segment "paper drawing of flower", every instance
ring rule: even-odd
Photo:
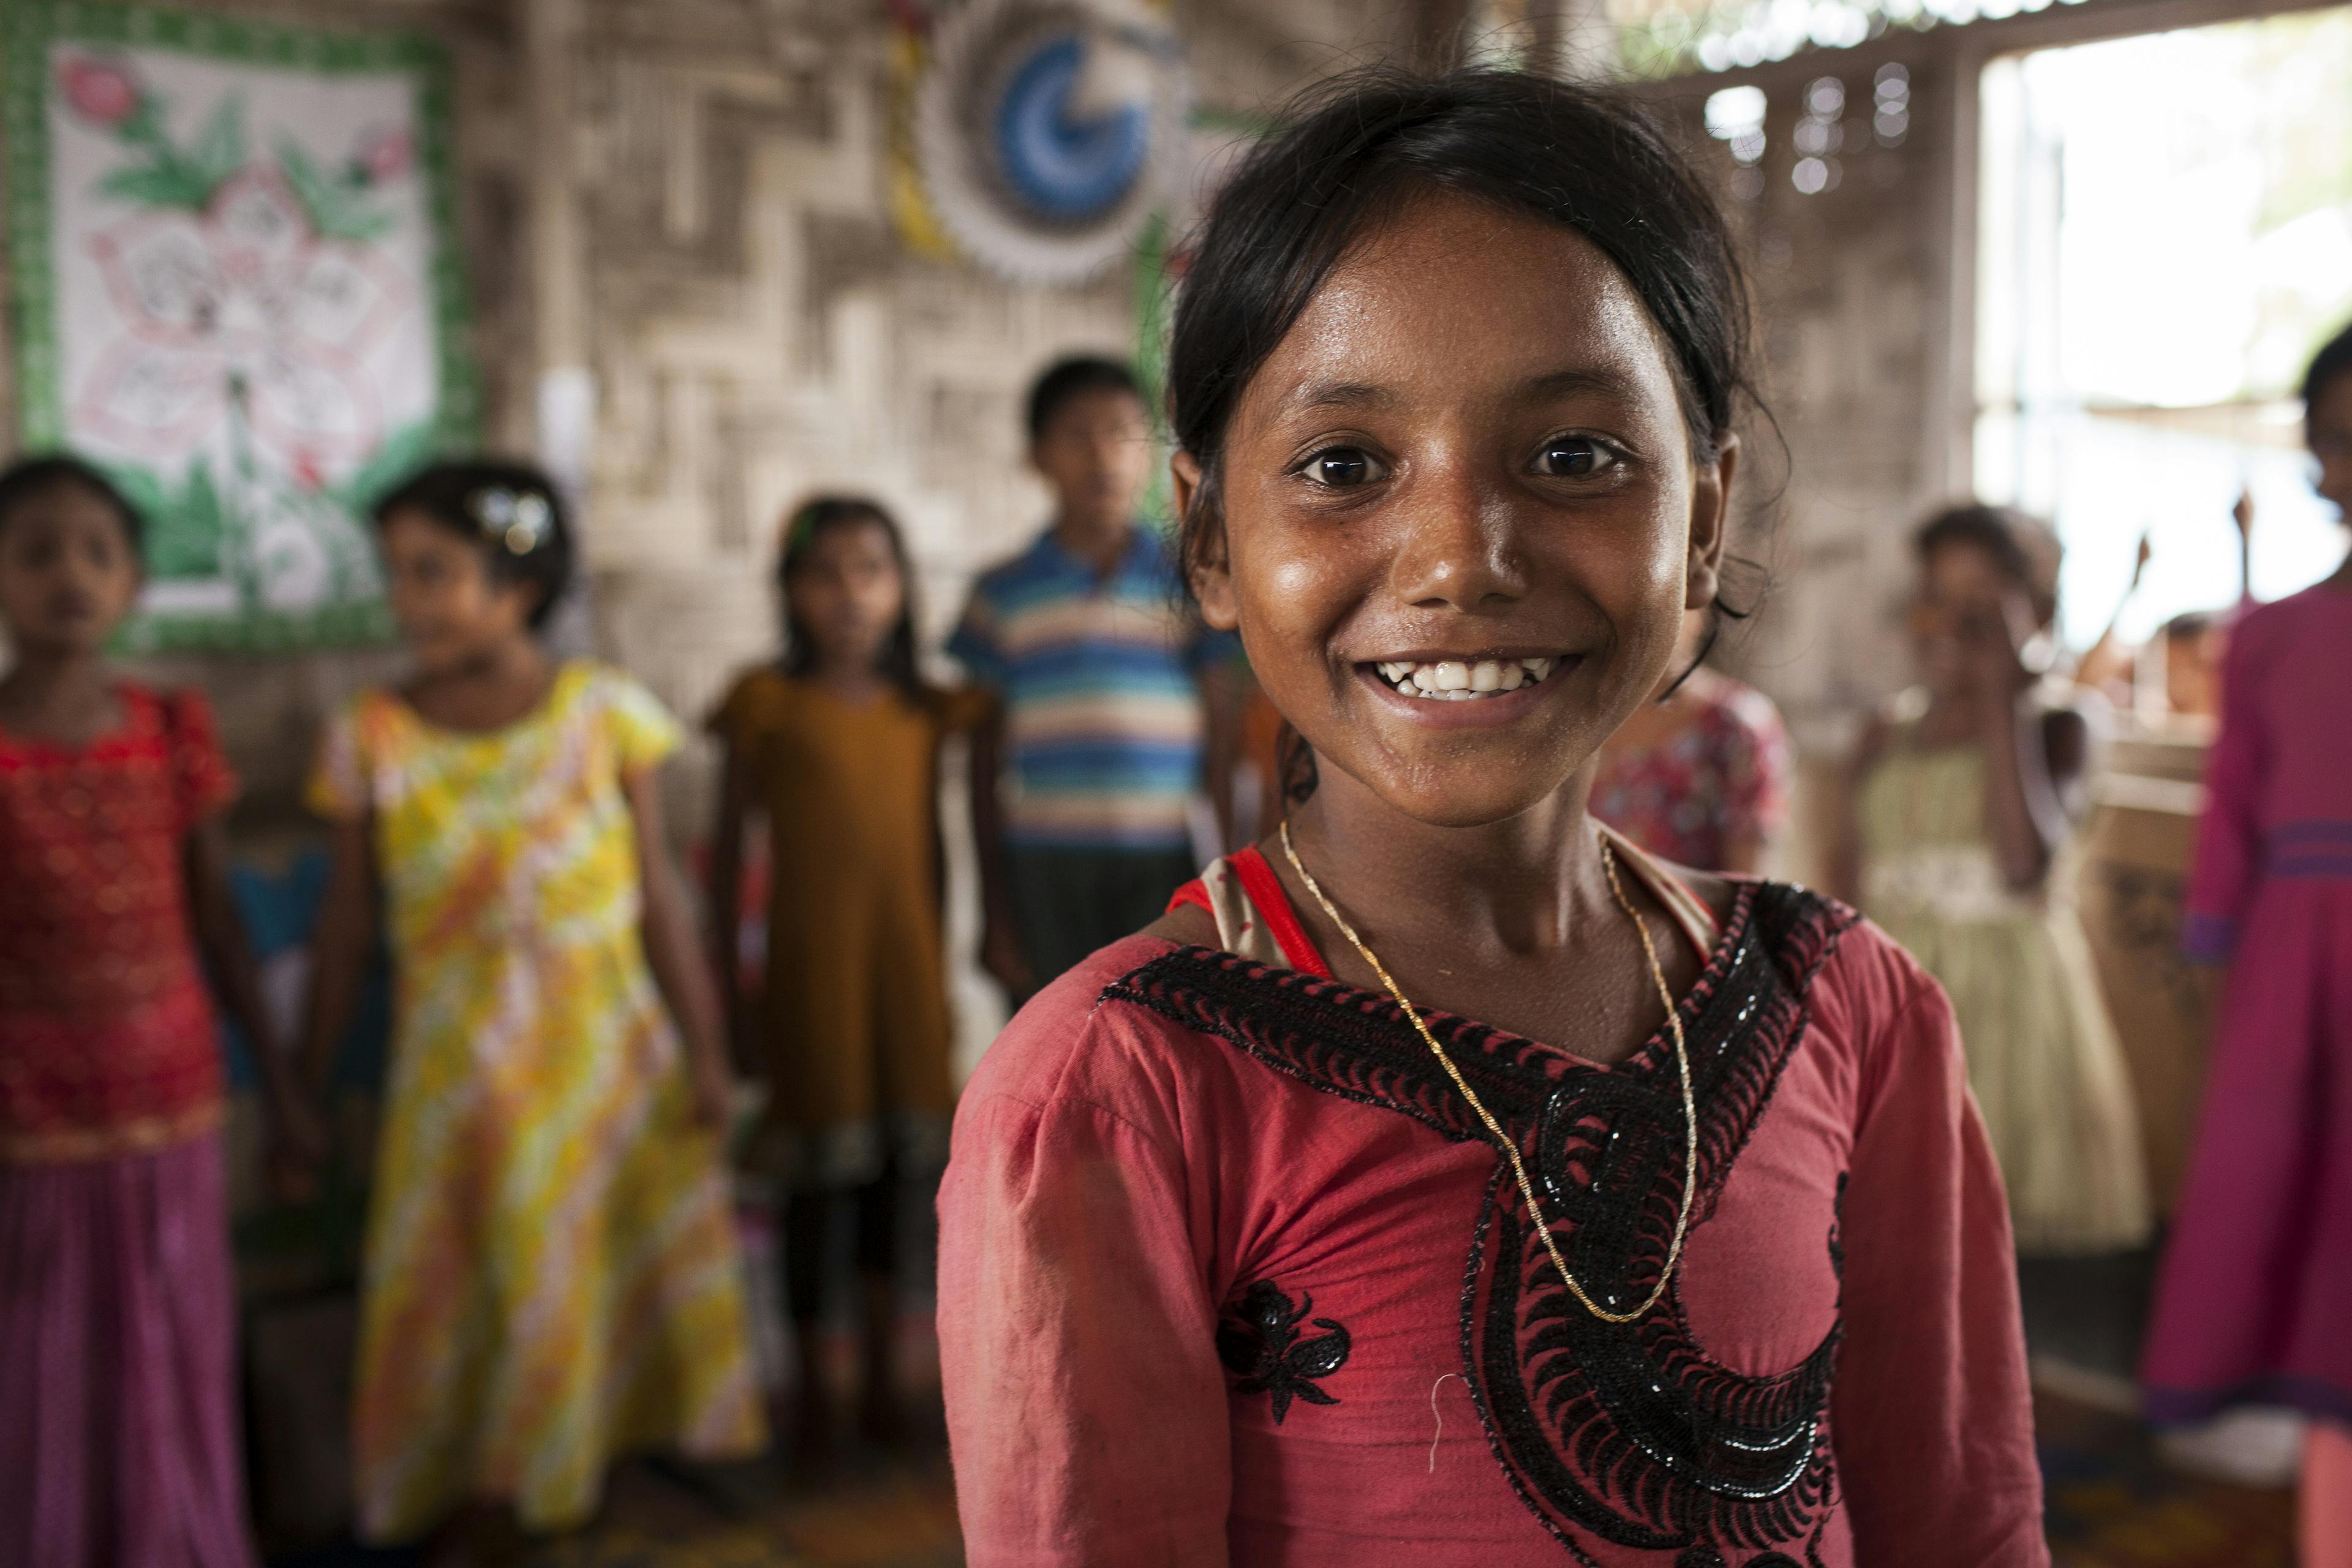
[[[384,437],[384,415],[365,371],[366,355],[415,308],[415,289],[410,280],[368,248],[315,234],[307,210],[273,167],[255,164],[225,183],[205,213],[151,212],[125,219],[95,233],[88,243],[125,330],[98,357],[77,399],[78,421],[134,448],[163,455],[199,446],[227,415],[232,392],[243,393],[257,439],[289,467],[357,461]]]
[[[376,127],[362,134],[352,162],[351,177],[355,184],[372,185],[390,182],[407,173],[414,163],[413,140],[404,129]]]
[[[139,109],[142,94],[129,68],[108,61],[86,58],[66,59],[58,68],[58,84],[61,94],[77,113],[92,123],[106,128],[119,127]]]

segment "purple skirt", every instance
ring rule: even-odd
[[[252,1568],[236,1418],[235,1312],[220,1136],[210,1133],[158,1152],[60,1163],[0,1164],[0,1563],[55,1568]]]
[[[2352,879],[2277,880],[2263,888],[2242,929],[2221,1010],[2190,1169],[2163,1265],[2141,1373],[2147,1413],[2158,1422],[2200,1422],[2236,1405],[2290,1405],[2315,1416],[2352,1425]]]

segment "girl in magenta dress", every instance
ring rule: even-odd
[[[2188,943],[2197,955],[2229,964],[2195,1150],[2163,1270],[2142,1373],[2150,1414],[2160,1421],[2199,1421],[2237,1404],[2293,1405],[2311,1416],[2303,1493],[2305,1568],[2352,1568],[2352,559],[2326,583],[2246,614],[2230,635],[2222,702],[2189,895]],[[2352,521],[2352,329],[2323,349],[2306,378],[2307,435],[2319,465],[2318,490]]]
[[[2006,1212],[1943,994],[1912,960],[1850,910],[1803,889],[1669,870],[1587,814],[1602,742],[1661,686],[1685,613],[1714,599],[1746,377],[1744,298],[1722,217],[1661,133],[1614,96],[1513,73],[1344,78],[1246,158],[1216,198],[1178,312],[1170,370],[1186,563],[1206,621],[1240,633],[1262,689],[1306,748],[1284,823],[1260,845],[1213,864],[1154,927],[1101,951],[1022,1010],[961,1098],[941,1207],[941,1355],[967,1554],[974,1568],[1054,1564],[1680,1568],[2039,1568],[2047,1562]]]
[[[255,1045],[278,1130],[315,1152],[261,1005],[256,975],[228,898],[219,816],[235,791],[205,702],[192,692],[161,694],[109,678],[100,654],[140,586],[137,518],[101,477],[70,458],[22,462],[0,477],[0,611],[16,662],[0,686],[0,1563],[53,1568],[239,1568],[251,1563],[236,1415],[235,1316],[221,1151],[223,1083],[205,964]]]

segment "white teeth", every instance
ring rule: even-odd
[[[1461,700],[1504,694],[1544,680],[1559,664],[1556,658],[1534,658],[1524,659],[1443,660],[1432,661],[1381,661],[1375,668],[1401,694],[1437,700]]]

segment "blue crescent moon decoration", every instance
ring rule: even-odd
[[[1016,283],[1077,283],[1125,258],[1153,213],[1188,175],[1192,91],[1181,42],[1160,13],[1142,0],[963,0],[944,11],[931,36],[930,61],[914,90],[912,144],[923,194],[944,232],[971,258]]]
[[[999,165],[1013,195],[1038,216],[1059,222],[1083,222],[1107,214],[1127,195],[1143,173],[1150,152],[1150,116],[1148,105],[1128,104],[1095,117],[1080,118],[1072,104],[1085,57],[1083,37],[1073,33],[1046,40],[1013,70],[1003,88],[994,119]]]

